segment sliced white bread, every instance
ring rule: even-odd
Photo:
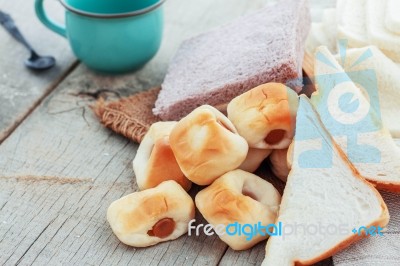
[[[322,23],[314,22],[311,24],[311,28],[306,40],[305,47],[307,53],[312,54],[316,51],[314,50],[321,45],[322,45],[318,39],[317,31],[320,31],[315,28],[323,26],[322,25]]]
[[[323,13],[322,28],[325,33],[327,37],[327,41],[326,45],[330,51],[335,52],[336,52],[337,48],[336,46],[337,36],[337,31],[336,8],[326,8],[328,9],[324,9]]]
[[[330,36],[330,32],[328,32],[325,28],[323,23],[321,22],[313,22],[311,26],[311,28],[310,32],[306,41],[306,51],[311,54],[315,53],[316,48],[322,45],[324,45],[328,46],[330,50],[335,51],[336,49],[336,38],[333,38],[333,36]]]
[[[367,47],[350,49],[346,51],[346,56],[344,62],[338,54],[335,57],[344,69],[346,72],[357,71],[363,71],[369,69],[374,69],[378,84],[378,91],[380,111],[384,125],[388,128],[391,134],[395,138],[400,138],[400,66],[395,63],[383,53],[376,46],[369,46]]]
[[[386,10],[385,21],[385,28],[393,33],[400,35],[400,1],[398,0],[387,0]]]
[[[337,4],[338,14],[338,38],[347,40],[349,47],[360,47],[368,45],[367,31],[365,24],[365,12],[366,0],[354,0],[348,1],[342,0],[338,0]]]
[[[322,22],[312,22],[311,29],[306,41],[306,50],[309,54],[313,54],[318,46],[324,45],[328,47],[330,51],[335,52],[337,51],[337,25],[336,12],[336,8],[329,8],[325,9],[318,10],[322,13]]]
[[[335,7],[336,5],[336,0],[323,0],[325,1],[317,0],[309,0],[311,16],[312,20],[313,21],[317,22],[318,21],[322,21],[323,19],[323,10]]]
[[[370,44],[378,46],[386,55],[396,62],[400,62],[400,35],[394,33],[388,30],[385,25],[386,9],[387,0],[382,0],[378,1],[374,0],[368,0],[367,4],[366,21],[369,43]],[[352,2],[351,0],[346,2]]]
[[[337,0],[336,3],[336,21],[338,24],[340,20],[344,9],[345,3],[346,5],[346,0]]]
[[[376,189],[362,178],[333,140],[323,125],[308,99],[302,94],[297,118],[296,133],[294,142],[292,166],[283,195],[277,222],[281,222],[282,227],[287,233],[281,236],[273,236],[269,238],[266,247],[266,255],[262,265],[280,266],[293,265],[310,265],[330,256],[364,236],[363,234],[354,234],[352,230],[361,226],[386,226],[389,218],[388,210],[382,198]],[[331,165],[323,165],[327,158],[331,158]],[[293,233],[288,233],[290,225]],[[297,224],[297,231],[293,231]],[[327,228],[331,228],[328,233]]]
[[[366,89],[364,86],[363,90],[356,86],[326,47],[321,47],[317,49],[315,64],[315,80],[317,91],[313,93],[311,100],[321,117],[322,122],[335,139],[340,147],[359,171],[361,175],[379,188],[400,193],[400,150],[392,138],[388,129],[384,127],[378,113],[372,108],[377,88]],[[361,77],[368,81],[372,78],[369,74]],[[365,98],[367,94],[370,101]],[[347,109],[357,107],[356,109]],[[358,82],[361,87],[360,80]]]

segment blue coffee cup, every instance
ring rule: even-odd
[[[66,10],[65,15],[66,26],[57,24],[48,17],[43,6],[43,0],[35,0],[35,8],[37,16],[42,23],[51,30],[60,35],[67,38],[76,57],[90,68],[99,72],[114,73],[121,73],[136,70],[145,65],[157,52],[161,44],[163,28],[163,9],[162,5],[165,0],[126,0],[122,1],[108,0],[59,0]]]

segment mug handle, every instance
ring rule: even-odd
[[[66,38],[67,37],[66,33],[66,29],[64,25],[61,25],[48,18],[43,6],[43,1],[45,0],[35,0],[35,11],[37,16],[42,23],[48,28],[54,32]]]

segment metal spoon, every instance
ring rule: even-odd
[[[0,12],[0,22],[3,26],[14,38],[25,46],[29,50],[31,54],[29,58],[25,60],[25,64],[28,68],[36,70],[43,70],[48,69],[54,66],[56,62],[55,58],[50,56],[41,56],[37,54],[31,46],[25,39],[16,26],[11,16],[1,11]]]

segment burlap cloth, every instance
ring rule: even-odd
[[[112,102],[106,103],[104,99],[102,98],[96,102],[96,104],[91,107],[103,125],[120,134],[138,143],[140,143],[142,139],[152,124],[161,120],[152,114],[152,109],[157,98],[160,88],[156,87],[147,91],[141,92],[125,98]]]
[[[373,266],[377,265],[388,266],[396,266],[400,265],[400,195],[386,192],[381,192],[389,209],[390,215],[390,222],[387,230],[383,236],[372,236],[364,239],[354,244],[333,257],[333,264],[343,266]],[[101,98],[92,108],[95,113],[98,117],[103,125],[124,136],[136,142],[140,143],[152,123],[159,121],[161,120],[152,114],[152,110],[160,88],[154,88],[147,91],[143,92],[112,102],[107,103]],[[269,181],[282,193],[284,188],[284,183],[277,178],[272,174],[267,166],[264,164],[257,170],[256,174]],[[317,264],[325,266],[332,265],[331,258]]]

